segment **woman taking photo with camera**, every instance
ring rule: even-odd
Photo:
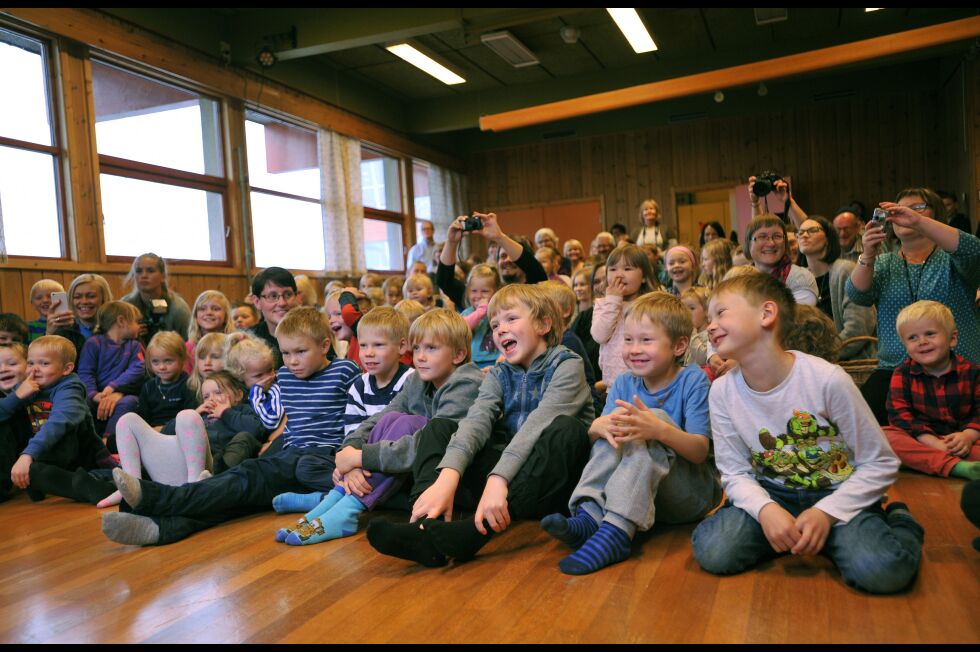
[[[93,334],[97,319],[97,314],[102,305],[113,300],[113,296],[107,281],[101,275],[88,273],[77,276],[72,282],[67,293],[68,305],[63,307],[60,302],[53,304],[47,320],[46,334],[62,336],[72,342],[76,349],[76,355],[80,353],[84,344]]]
[[[177,331],[186,341],[190,322],[190,309],[185,300],[167,287],[167,273],[165,260],[153,253],[147,253],[135,258],[130,271],[124,280],[125,284],[133,286],[133,291],[121,299],[139,308],[143,318],[140,325],[140,340],[145,346],[157,331]]]
[[[975,300],[980,278],[980,239],[937,221],[936,216],[943,215],[943,202],[932,190],[925,188],[910,188],[899,193],[895,203],[883,201],[880,205],[887,213],[886,223],[872,221],[867,224],[862,241],[864,249],[846,287],[847,295],[858,305],[878,307],[879,367],[860,389],[881,424],[887,423],[886,404],[892,371],[906,358],[906,352],[895,326],[898,313],[905,307],[920,300],[928,299],[942,303],[952,310],[959,336],[955,351],[973,362],[980,362],[980,327]],[[879,246],[889,237],[890,229],[901,247],[894,253],[878,254]]]

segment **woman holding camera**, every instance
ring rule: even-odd
[[[756,269],[780,280],[792,293],[798,304],[816,305],[819,294],[816,282],[811,272],[790,262],[788,251],[786,225],[780,218],[773,214],[765,214],[752,220],[746,228],[745,238],[747,258]]]
[[[853,337],[874,335],[877,317],[874,308],[858,305],[849,299],[846,292],[846,284],[855,265],[853,262],[840,258],[841,248],[837,232],[826,218],[814,215],[802,223],[798,231],[800,253],[806,258],[808,270],[814,275],[818,289],[818,307],[832,319],[842,341]],[[874,343],[856,342],[843,348],[838,356],[841,360],[874,358],[876,354]]]
[[[186,340],[191,317],[189,306],[181,296],[167,288],[168,279],[165,260],[153,253],[147,253],[135,258],[130,271],[124,280],[125,284],[133,286],[133,291],[122,299],[138,308],[143,316],[140,327],[140,340],[145,346],[157,331],[175,331]]]
[[[53,305],[47,320],[46,334],[62,336],[72,342],[76,349],[76,355],[80,354],[83,345],[92,336],[97,320],[97,314],[102,305],[113,300],[113,296],[107,280],[100,275],[86,273],[78,276],[71,282],[67,295],[69,306]]]
[[[876,305],[878,311],[879,367],[862,387],[862,393],[881,424],[887,424],[886,404],[892,371],[906,359],[906,352],[895,326],[898,313],[905,307],[923,299],[935,300],[949,307],[953,314],[959,335],[955,351],[974,362],[980,362],[980,323],[974,301],[980,281],[980,239],[937,221],[936,216],[943,215],[944,206],[937,194],[928,188],[910,188],[900,192],[895,202],[881,202],[900,247],[896,252],[879,254],[879,247],[889,236],[885,223],[872,221],[867,224],[862,241],[864,249],[846,287],[847,295],[857,304],[867,306]]]
[[[759,201],[771,193],[778,205],[782,208],[782,212],[776,211],[777,215],[783,216],[797,229],[808,217],[792,196],[789,184],[784,180],[771,172],[764,172],[761,180],[755,176],[750,176],[748,180],[750,201],[752,206],[752,216],[754,217],[765,214],[768,210],[766,202]],[[755,185],[757,181],[764,182],[760,187],[758,196]]]

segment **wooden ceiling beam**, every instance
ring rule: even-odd
[[[948,43],[980,37],[980,16],[963,19],[832,47],[651,83],[484,116],[479,119],[482,131],[502,131],[704,93],[823,70]]]

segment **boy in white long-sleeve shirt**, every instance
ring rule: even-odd
[[[738,361],[739,368],[714,382],[709,399],[716,462],[729,501],[716,515],[699,524],[692,537],[694,555],[703,569],[716,574],[736,574],[780,553],[807,555],[823,553],[831,558],[848,584],[872,593],[892,593],[904,589],[914,578],[920,561],[923,531],[903,503],[891,503],[885,512],[879,507],[883,494],[895,479],[900,464],[856,386],[841,368],[797,351],[785,351],[781,344],[793,321],[795,302],[787,288],[767,275],[747,275],[720,283],[710,302],[709,338],[721,356]]]

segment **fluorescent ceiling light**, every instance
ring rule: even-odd
[[[643,53],[658,50],[657,46],[634,8],[606,8],[636,53]]]
[[[868,13],[878,11],[882,9],[883,8],[865,8],[865,12]]]
[[[442,82],[448,85],[463,84],[466,80],[408,43],[400,43],[385,47],[387,50]]]

